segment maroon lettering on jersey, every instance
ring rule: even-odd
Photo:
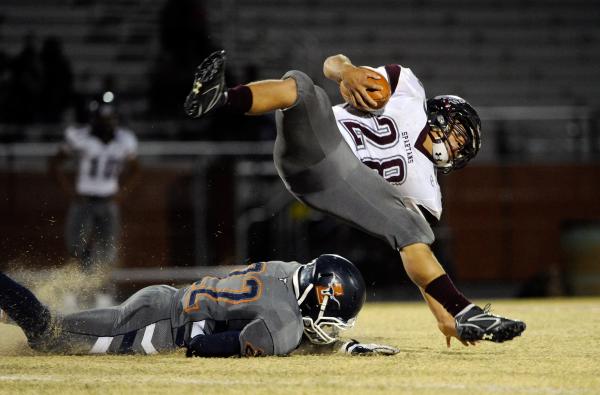
[[[366,158],[361,161],[370,168],[378,172],[379,175],[389,182],[398,185],[403,183],[406,179],[406,167],[405,159],[401,156],[394,157],[388,158],[382,160]]]
[[[363,137],[369,140],[380,147],[384,147],[396,144],[399,136],[397,128],[393,119],[385,116],[379,116],[374,119],[377,125],[377,129],[375,130],[364,124],[354,120],[340,120],[340,122],[351,135],[357,148],[359,149],[364,147]]]

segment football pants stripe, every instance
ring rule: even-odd
[[[154,354],[158,352],[153,345],[151,341],[153,336],[156,324],[154,323],[152,324],[147,326],[145,329],[142,341],[141,340],[141,345],[143,349],[146,354]]]
[[[98,337],[98,338],[89,353],[92,354],[102,354],[106,353],[114,337]]]

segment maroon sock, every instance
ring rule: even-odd
[[[455,316],[471,303],[455,286],[447,274],[444,274],[435,279],[428,284],[425,289],[425,292],[433,297],[437,301],[453,316]]]
[[[245,85],[239,85],[234,87],[227,90],[226,107],[231,111],[235,113],[241,114],[245,114],[250,111],[252,104],[253,99],[252,97],[252,93],[249,87]]]

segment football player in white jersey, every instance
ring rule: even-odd
[[[384,239],[399,252],[407,274],[418,287],[436,319],[448,345],[453,336],[466,345],[482,340],[502,342],[520,335],[526,327],[524,322],[494,315],[470,302],[455,286],[430,249],[434,236],[419,207],[439,218],[441,214],[441,196],[436,177],[436,168],[445,173],[463,166],[478,153],[480,145],[480,121],[475,110],[464,100],[456,96],[440,96],[427,100],[422,86],[410,69],[393,64],[375,69],[355,66],[345,55],[335,55],[326,59],[323,66],[325,76],[341,85],[349,104],[333,106],[323,89],[315,85],[307,75],[299,71],[290,71],[279,80],[265,80],[226,89],[224,76],[225,52],[219,51],[212,54],[199,65],[195,74],[193,86],[184,104],[185,112],[192,117],[199,117],[217,106],[224,106],[232,112],[254,115],[276,110],[277,134],[274,150],[275,165],[288,190],[299,200],[311,207],[343,220],[368,233]],[[375,111],[377,104],[368,92],[383,90],[375,80],[386,77],[391,87],[391,97],[384,108]]]
[[[56,153],[49,161],[49,170],[61,188],[72,200],[67,216],[65,237],[68,253],[79,261],[85,270],[97,269],[103,266],[109,266],[115,262],[120,230],[120,217],[118,204],[139,173],[139,167],[137,159],[137,139],[133,132],[119,125],[115,105],[111,102],[99,100],[90,103],[91,123],[81,126],[70,126],[65,131],[65,140]],[[64,170],[64,163],[69,159],[77,159],[77,172],[74,185]]]
[[[383,76],[387,76],[392,92],[388,102],[381,110],[359,109],[347,102],[333,107],[337,125],[344,139],[353,152],[363,163],[379,173],[382,177],[400,190],[404,205],[420,213],[419,206],[424,208],[439,220],[442,212],[441,194],[436,175],[436,170],[432,163],[431,154],[422,146],[430,130],[425,110],[426,100],[424,88],[409,68],[402,68],[396,64],[373,69]]]

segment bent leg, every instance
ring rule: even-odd
[[[290,108],[297,100],[296,81],[292,78],[280,80],[267,80],[255,82],[246,85],[250,90],[252,94],[252,104],[248,115],[258,115],[281,109]]]
[[[278,80],[264,80],[229,88],[225,93],[225,51],[217,51],[209,56],[197,67],[191,91],[188,95],[184,104],[184,109],[190,117],[197,118],[215,109],[223,106],[233,113],[252,115],[257,115],[292,106],[296,100],[296,92],[294,81]]]
[[[455,316],[472,303],[457,289],[436,258],[428,245],[420,243],[405,246],[400,253],[406,272],[415,284],[438,302],[453,316]],[[437,316],[435,312],[432,308],[432,312]]]
[[[79,353],[108,353],[112,354],[139,353],[151,354],[165,350],[171,350],[176,347],[174,341],[171,324],[171,308],[172,298],[176,291],[173,287],[156,285],[145,288],[137,292],[120,305],[107,308],[87,310],[65,316],[60,318],[60,330],[53,342],[47,345],[46,350],[52,352],[59,352],[68,354]]]

